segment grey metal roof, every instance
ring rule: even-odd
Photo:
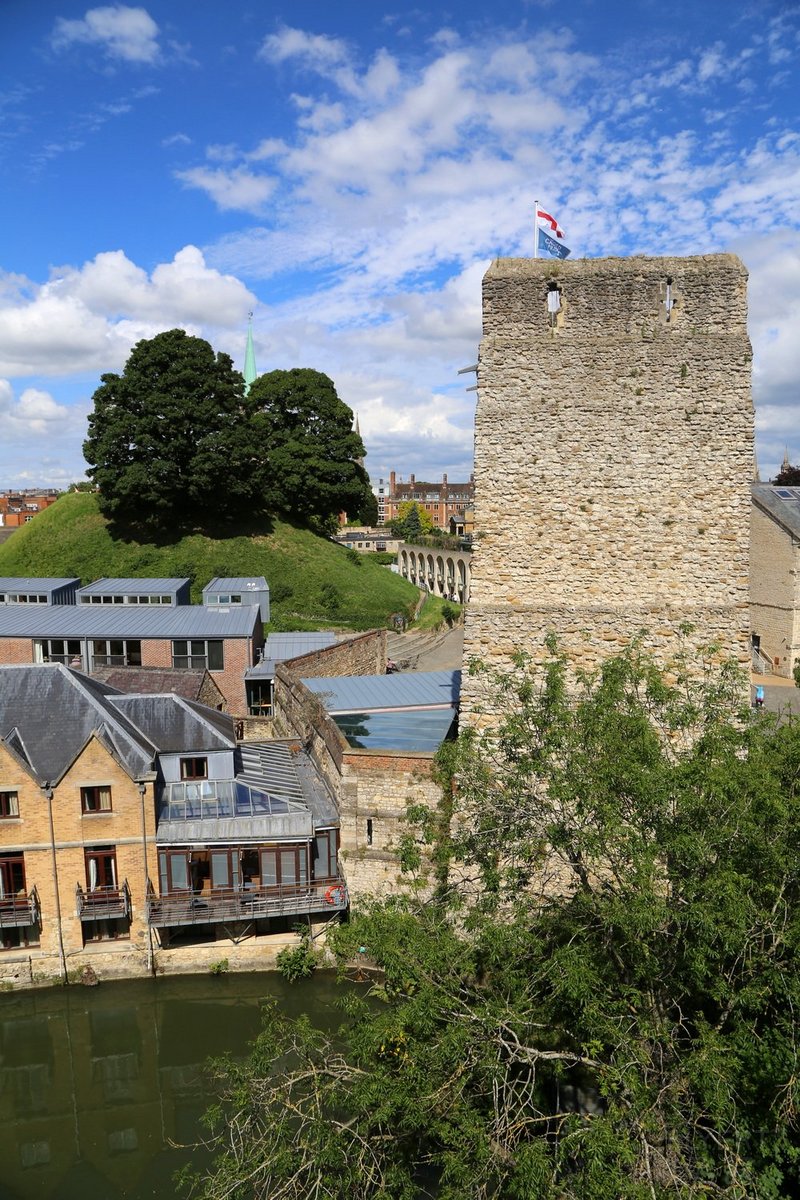
[[[793,536],[800,539],[800,487],[785,487],[768,484],[752,484],[752,493],[754,501],[788,531]]]
[[[259,615],[257,607],[247,605],[222,609],[197,605],[160,606],[155,608],[147,606],[58,605],[54,606],[0,605],[0,637],[111,638],[176,638],[217,639],[249,637],[253,635]]]
[[[246,671],[247,679],[274,677],[277,662],[284,662],[327,647],[336,643],[337,639],[336,634],[329,632],[288,632],[286,633],[270,633],[266,638],[261,661]]]
[[[46,592],[69,586],[76,587],[80,585],[80,578],[42,577],[0,577],[0,592],[13,591]]]
[[[234,592],[240,593],[269,591],[269,586],[264,576],[258,577],[215,577],[202,589],[203,594],[221,592],[225,593]]]
[[[11,746],[25,759],[40,782],[57,782],[93,733],[97,731],[108,747],[113,750],[133,779],[149,773],[153,767],[156,747],[111,701],[116,695],[113,689],[59,664],[18,665],[0,666],[0,737],[7,739],[16,730]]]
[[[110,698],[109,702],[138,728],[161,753],[170,753],[232,749],[235,745],[233,718],[173,694],[125,694]]]
[[[183,845],[259,842],[280,840],[285,838],[310,839],[315,830],[338,825],[338,814],[330,794],[305,753],[290,742],[271,741],[244,744],[239,747],[242,771],[237,774],[236,781],[267,793],[271,799],[285,802],[285,810],[269,814],[238,816],[196,816],[187,820],[159,817],[156,838],[158,844]]]
[[[190,583],[190,579],[178,578],[144,578],[140,577],[122,578],[116,578],[106,577],[78,589],[78,595],[115,594],[165,594],[175,596],[186,585]]]
[[[454,707],[458,705],[461,681],[461,670],[450,671],[397,673],[385,675],[334,677],[304,679],[302,683],[321,698],[330,714],[374,712],[384,710]]]

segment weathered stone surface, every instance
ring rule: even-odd
[[[499,666],[519,647],[543,658],[545,634],[555,632],[575,667],[594,667],[638,634],[660,662],[718,643],[721,654],[748,664],[748,537],[753,448],[753,418],[750,384],[751,350],[746,329],[746,271],[736,256],[605,259],[564,262],[498,259],[483,278],[484,328],[479,357],[475,460],[477,548],[473,558],[471,600],[465,619],[465,653]],[[466,712],[479,702],[481,681],[466,677],[463,696]],[[560,288],[562,307],[554,326],[547,308],[548,288]],[[667,286],[672,305],[667,321]]]

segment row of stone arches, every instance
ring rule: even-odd
[[[468,603],[470,590],[470,566],[469,555],[464,552],[421,549],[417,547],[401,546],[398,552],[398,563],[400,574],[421,589],[461,604]]]

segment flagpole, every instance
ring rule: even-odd
[[[538,199],[534,201],[534,242],[533,257],[534,259],[538,258]]]

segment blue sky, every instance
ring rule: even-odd
[[[242,366],[248,314],[251,309],[259,370],[307,365],[329,373],[360,420],[370,474],[465,477],[471,468],[474,395],[457,369],[474,362],[480,333],[480,279],[493,255],[531,254],[533,199],[557,215],[574,256],[737,252],[751,271],[749,303],[760,467],[766,479],[784,456],[800,462],[800,72],[800,6],[785,3],[708,0],[604,4],[594,0],[436,4],[418,8],[348,0],[342,5],[155,0],[142,6],[0,0],[0,417],[0,487],[66,483],[81,476],[86,416],[102,371],[120,371],[134,342],[176,324],[207,338]]]

